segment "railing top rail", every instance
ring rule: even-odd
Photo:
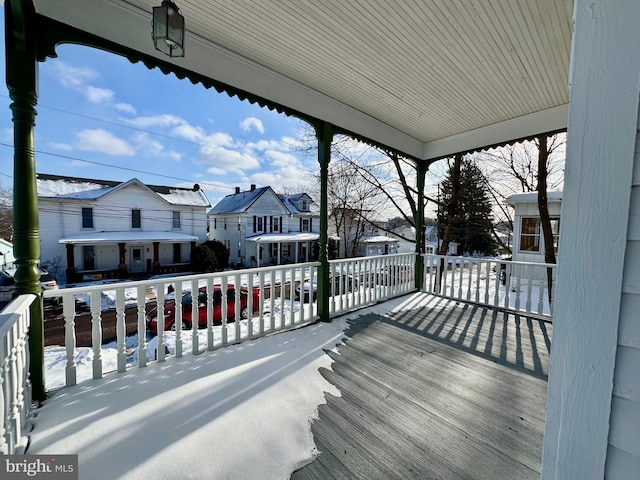
[[[111,282],[95,285],[79,286],[66,288],[62,288],[57,290],[46,290],[42,293],[44,298],[57,297],[64,295],[89,292],[94,291],[105,291],[112,290],[116,288],[135,288],[139,286],[144,286],[162,283],[187,282],[194,280],[203,280],[213,277],[238,274],[243,275],[251,275],[263,272],[294,268],[319,266],[320,262],[311,262],[307,263],[302,263],[273,266],[245,269],[186,275],[167,275],[160,278],[151,278],[144,280],[133,281],[117,280]]]
[[[37,297],[33,294],[23,294],[12,300],[0,313],[0,338],[4,337],[20,315],[21,315],[28,310],[33,302]]]
[[[414,252],[410,252],[408,253],[385,254],[381,255],[371,256],[356,257],[337,259],[329,260],[329,263],[335,263],[355,261],[360,261],[376,259],[381,259],[399,257],[414,256],[417,254]]]
[[[557,264],[547,263],[534,262],[520,261],[506,260],[495,257],[478,257],[455,255],[422,254],[426,257],[439,258],[445,259],[446,258],[458,259],[462,259],[479,262],[494,262],[498,263],[519,265],[528,266],[532,266],[553,268],[557,267]]]

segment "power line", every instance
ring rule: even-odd
[[[173,180],[183,181],[193,183],[197,183],[222,188],[227,188],[232,190],[235,188],[226,184],[203,181],[197,181],[190,179],[160,174],[152,172],[109,164],[101,162],[87,160],[66,155],[58,154],[41,150],[34,150],[35,153],[76,161],[123,170],[128,171],[161,177]],[[3,146],[13,148],[13,145],[0,142],[0,146]],[[14,177],[4,174],[2,174],[10,178]]]

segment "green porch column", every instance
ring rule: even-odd
[[[331,146],[334,133],[333,126],[325,121],[320,127],[316,126],[316,133],[318,140],[318,159],[320,166],[320,178],[321,182],[320,191],[320,223],[319,246],[319,260],[321,264],[319,271],[317,300],[318,304],[318,312],[321,321],[330,322],[329,311],[329,275],[328,250],[328,168],[331,156]]]
[[[415,285],[418,290],[423,289],[424,273],[424,260],[423,255],[425,251],[424,226],[424,192],[426,171],[428,170],[429,163],[424,161],[418,161],[417,166],[417,179],[416,183],[417,195],[417,207],[415,223],[416,229],[416,242],[415,246],[416,252],[415,277]]]
[[[30,378],[32,385],[32,395],[35,400],[45,400],[44,377],[44,323],[39,270],[38,265],[40,253],[34,146],[34,134],[37,98],[37,66],[35,52],[35,10],[32,2],[28,0],[6,0],[5,8],[6,80],[11,100],[12,119],[14,124],[14,189],[13,193],[14,225],[13,242],[16,267],[16,294],[32,293],[38,295],[38,300],[31,305],[31,326],[29,332],[30,364]]]

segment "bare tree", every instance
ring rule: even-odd
[[[13,231],[13,219],[12,196],[12,191],[9,189],[0,187],[0,237],[8,241],[12,241]]]

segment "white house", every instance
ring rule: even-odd
[[[0,269],[4,270],[13,268],[14,264],[15,258],[13,254],[13,244],[1,238],[0,239],[0,252],[2,265]]]
[[[358,256],[373,256],[399,253],[399,239],[386,235],[367,235],[360,240],[357,249]]]
[[[506,200],[507,204],[514,208],[513,237],[513,261],[520,261],[544,263],[545,245],[542,233],[537,200],[537,192],[510,195]],[[562,192],[548,192],[547,197],[555,250],[557,255],[559,245],[560,219]]]
[[[239,266],[260,266],[308,261],[318,258],[317,244],[319,237],[319,214],[316,205],[308,194],[279,195],[269,186],[258,188],[252,184],[249,191],[242,191],[237,186],[234,194],[227,195],[208,212],[209,231],[209,239],[221,241],[230,251],[229,263]]]
[[[37,174],[37,186],[39,205],[38,209],[41,239],[41,261],[43,265],[65,265],[67,283],[108,278],[122,278],[153,273],[168,273],[188,270],[192,245],[206,240],[206,210],[210,205],[206,196],[197,184],[191,189],[175,187],[146,185],[135,178],[125,182],[89,179]]]

